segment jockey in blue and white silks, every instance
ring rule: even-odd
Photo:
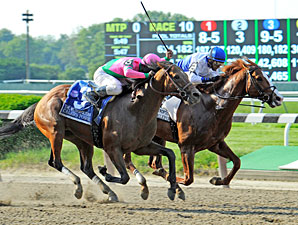
[[[198,84],[210,82],[215,82],[219,77],[221,70],[220,72],[220,67],[224,64],[226,56],[225,51],[218,47],[214,47],[207,53],[194,53],[179,61],[178,61],[177,65],[185,72],[188,74],[190,82],[195,83],[193,84]]]
[[[226,56],[225,51],[218,47],[213,47],[209,52],[205,53],[195,53],[190,55],[179,61],[177,64],[183,71],[187,73],[189,78],[190,82],[194,84],[198,84],[214,82],[218,80],[221,72],[220,67],[224,64]],[[179,106],[182,100],[174,96],[169,98],[168,98],[163,102],[162,107],[168,111],[170,116],[172,120],[176,122],[177,118],[177,113]]]

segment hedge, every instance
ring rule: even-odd
[[[23,110],[27,108],[31,105],[39,101],[42,97],[43,96],[30,95],[12,94],[0,94],[0,110]]]
[[[43,136],[39,130],[34,126],[30,126],[17,133],[9,137],[4,138],[0,140],[0,159],[5,158],[5,154],[12,151],[16,152],[21,151],[25,151],[31,149],[39,149],[43,147],[50,147],[50,144],[47,138]],[[31,105],[39,101],[42,96],[31,95],[9,94],[0,94],[0,110],[23,110],[27,108]],[[0,121],[0,126],[4,126],[8,121]]]

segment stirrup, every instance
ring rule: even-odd
[[[93,105],[97,107],[98,106],[98,102],[100,98],[97,99],[96,97],[98,97],[98,96],[95,92],[91,91],[86,93],[85,92],[84,96],[88,102],[89,102]]]
[[[92,81],[88,81],[88,85],[89,84],[91,88],[95,89],[99,87],[96,83]]]

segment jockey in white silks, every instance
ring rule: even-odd
[[[220,68],[226,60],[226,55],[223,49],[217,47],[213,47],[209,52],[203,53],[195,53],[190,55],[179,61],[177,64],[182,70],[188,74],[189,79],[191,83],[196,84],[202,84],[207,83],[214,82],[218,80],[221,72]],[[176,116],[181,100],[176,97],[172,97],[163,102],[162,108],[167,109],[172,119],[176,122]]]

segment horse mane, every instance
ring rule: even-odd
[[[205,93],[208,94],[212,93],[215,90],[223,85],[228,77],[233,74],[237,73],[242,70],[245,69],[246,69],[250,66],[254,66],[259,68],[259,66],[255,63],[250,60],[246,57],[243,57],[243,59],[238,59],[234,61],[233,61],[228,65],[224,66],[223,70],[222,68],[223,73],[220,79],[214,83],[208,84],[203,84],[197,85],[197,87],[200,91]],[[244,58],[245,60],[245,61],[243,60]]]
[[[149,78],[141,79],[134,79],[131,85],[127,88],[126,93],[129,92],[133,91],[134,92],[134,96],[137,91],[137,90],[143,87],[144,87],[144,85],[150,81],[151,77],[147,77]],[[155,72],[155,73],[159,71],[162,68],[155,62],[154,62],[150,64],[146,64],[146,67]],[[163,62],[159,62],[159,64],[165,66],[170,65],[173,63],[166,61],[161,61]]]
[[[242,70],[242,69],[246,69],[250,66],[254,66],[259,68],[259,66],[255,63],[250,60],[246,57],[243,57],[243,59],[238,59],[234,61],[233,61],[228,65],[224,66],[223,70],[222,71],[227,75],[235,74],[236,73]],[[248,62],[245,62],[246,61]]]
[[[155,72],[158,72],[161,68],[157,63],[157,62],[154,62],[150,64],[146,64],[147,67]],[[171,62],[167,61],[161,61],[159,62],[158,63],[166,67],[172,64]]]

